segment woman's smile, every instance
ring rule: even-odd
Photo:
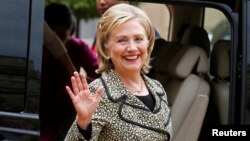
[[[123,58],[130,62],[133,61],[133,62],[137,61],[140,56],[141,55],[125,55]]]

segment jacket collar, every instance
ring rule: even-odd
[[[169,123],[170,116],[170,112],[168,108],[167,103],[163,98],[165,94],[161,85],[153,80],[144,75],[142,75],[146,85],[148,89],[153,96],[155,100],[155,106],[153,111],[151,111],[134,95],[127,89],[116,73],[112,70],[107,72],[106,72],[102,75],[101,80],[107,86],[104,86],[106,90],[107,97],[113,102],[116,103],[120,102],[119,107],[118,114],[121,119],[126,122],[129,123],[151,130],[159,132],[167,133],[169,135],[168,131],[167,126]],[[129,114],[132,112],[137,112],[137,114]],[[153,121],[155,122],[150,122]]]
[[[143,109],[148,109],[141,101],[126,88],[124,84],[120,79],[117,74],[114,70],[110,70],[104,73],[103,73],[102,77],[106,84],[108,88],[109,94],[107,94],[110,100],[114,102],[118,102],[124,99],[125,100],[126,98],[126,103],[130,105],[135,105],[133,106],[139,107]],[[155,81],[142,74],[142,78],[144,79],[146,86],[148,89],[150,94],[152,94],[155,100],[155,104],[154,111],[157,111],[160,107],[161,96],[165,94],[164,93],[163,88],[159,87]]]

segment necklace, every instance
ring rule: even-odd
[[[127,87],[132,93],[136,93],[139,94],[143,91],[143,79],[141,79],[141,85],[139,90],[135,90],[130,88],[127,86]]]

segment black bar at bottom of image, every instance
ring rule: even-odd
[[[200,134],[199,141],[220,141],[224,139],[235,139],[238,141],[249,141],[250,135],[250,125],[211,125],[209,126],[203,127]]]

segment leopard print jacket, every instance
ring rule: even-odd
[[[143,74],[143,78],[148,89],[153,96],[155,100],[155,106],[153,111],[151,111],[135,96],[128,90],[113,70],[111,70],[102,74],[101,78],[97,79],[90,84],[90,91],[93,92],[104,83],[106,84],[105,92],[102,96],[102,98],[97,110],[92,119],[92,128],[91,141],[170,141],[172,136],[172,126],[170,116],[170,110],[168,106],[167,97],[165,92],[163,88],[159,82],[151,79],[144,75]],[[84,138],[77,128],[76,121],[74,121],[66,136],[65,141],[84,141]]]

